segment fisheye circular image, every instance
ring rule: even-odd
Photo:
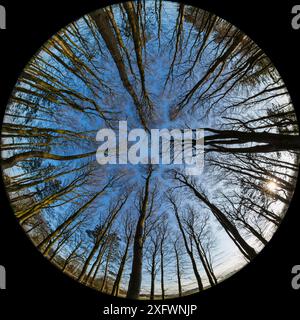
[[[15,217],[35,246],[51,263],[76,281],[102,293],[127,299],[160,300],[191,295],[215,286],[247,265],[268,244],[284,217],[293,195],[298,175],[300,142],[297,118],[287,88],[275,67],[261,48],[239,29],[214,14],[186,4],[157,0],[125,2],[99,9],[70,24],[47,41],[26,66],[15,85],[5,112],[1,133],[1,164],[4,183]]]

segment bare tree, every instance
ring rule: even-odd
[[[197,211],[195,207],[189,206],[186,211],[183,217],[183,222],[186,230],[189,235],[192,239],[196,247],[199,257],[209,281],[210,285],[213,286],[217,284],[217,279],[214,273],[210,257],[211,257],[211,252],[206,252],[207,249],[211,249],[214,245],[210,229],[209,228],[209,215],[204,213],[202,208],[201,210],[199,207]]]
[[[187,236],[183,226],[179,211],[178,206],[176,202],[174,194],[168,194],[167,197],[173,209],[177,222],[180,231],[184,242],[185,248],[190,258],[195,276],[195,277],[197,281],[199,291],[201,291],[204,289],[202,280],[199,271],[197,267],[197,263],[191,246],[189,245],[188,236]]]
[[[133,239],[133,233],[134,229],[132,216],[131,218],[130,215],[129,211],[127,211],[125,216],[123,220],[123,229],[125,247],[123,253],[122,251],[119,267],[115,281],[112,290],[111,294],[115,296],[118,296],[120,284],[121,282],[125,266],[128,256],[129,249]]]
[[[198,190],[196,184],[190,179],[183,174],[175,170],[174,175],[174,179],[181,183],[182,185],[187,187],[197,198],[209,208],[218,221],[222,226],[226,232],[246,258],[250,260],[256,256],[256,252],[242,237],[236,227],[235,227],[221,210],[212,203],[209,200],[205,195]]]
[[[152,192],[152,198],[151,200],[150,182],[153,171],[153,168],[149,165],[147,175],[145,179],[145,185],[139,195],[140,199],[139,200],[138,208],[139,214],[138,220],[136,226],[134,239],[133,252],[133,259],[131,272],[127,294],[127,298],[137,299],[139,295],[141,286],[142,276],[142,267],[143,253],[143,249],[145,238],[145,227],[146,219],[152,214],[154,198],[155,198],[155,193]]]

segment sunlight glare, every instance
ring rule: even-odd
[[[268,181],[266,184],[266,189],[271,192],[276,192],[278,187],[278,184],[274,181]]]

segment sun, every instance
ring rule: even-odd
[[[278,184],[274,181],[268,181],[266,184],[265,188],[267,188],[265,189],[271,192],[276,192],[278,188]]]

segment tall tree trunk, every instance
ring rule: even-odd
[[[165,293],[164,276],[164,256],[163,247],[161,243],[160,250],[160,263],[161,279],[161,299],[164,300],[165,298]]]
[[[176,271],[177,275],[178,291],[179,297],[183,296],[182,295],[182,288],[181,281],[180,264],[179,255],[178,251],[176,247],[176,245],[174,245],[175,254],[176,258]]]
[[[122,56],[118,47],[118,43],[115,37],[114,32],[110,24],[109,17],[105,10],[101,9],[91,14],[91,16],[95,23],[109,51],[117,67],[119,74],[121,80],[125,88],[132,98],[136,107],[137,113],[142,124],[144,128],[148,131],[147,122],[144,116],[144,111],[142,106],[137,95],[128,78],[126,68]]]
[[[172,116],[174,118],[176,118],[179,114],[187,105],[195,93],[209,78],[217,69],[220,65],[223,69],[225,65],[230,56],[232,55],[240,44],[243,37],[242,33],[239,33],[233,40],[231,44],[232,45],[229,45],[227,49],[221,56],[217,58],[204,75],[194,86],[181,100],[173,111]]]
[[[244,224],[245,228],[249,230],[263,245],[267,245],[268,243],[268,241],[264,238],[262,234],[258,232],[255,228],[245,221],[241,222]]]
[[[99,251],[97,257],[95,261],[89,271],[85,280],[85,282],[83,279],[82,283],[88,283],[90,280],[91,284],[93,284],[95,277],[100,266],[102,261],[103,255],[104,255],[107,243],[107,241],[106,241],[100,246]],[[94,273],[92,279],[91,276],[94,271]]]
[[[156,252],[154,251],[152,255],[151,273],[151,285],[150,296],[150,300],[154,300],[155,292],[155,286],[156,270],[155,271],[156,263]]]
[[[196,245],[197,251],[202,264],[204,268],[206,274],[208,278],[210,285],[213,286],[216,284],[214,278],[208,265],[207,262],[204,257],[204,253],[201,249],[199,244],[198,241],[194,235],[192,236]]]
[[[208,128],[205,128],[205,130],[213,134],[210,135],[205,135],[205,146],[209,146],[211,148],[206,148],[205,152],[211,152],[216,151],[216,152],[239,153],[266,153],[271,152],[286,151],[291,150],[296,151],[300,150],[300,135],[281,134],[266,132],[247,132],[232,130],[220,130]],[[260,143],[260,145],[248,146],[226,147],[226,145],[240,145],[245,144],[251,142]]]
[[[133,2],[125,2],[123,5],[127,13],[129,23],[131,28],[134,45],[137,63],[140,75],[141,81],[142,90],[145,101],[145,102],[150,101],[150,99],[147,92],[145,82],[145,75],[143,62],[142,53],[142,46],[141,35],[138,18],[134,10]]]
[[[12,156],[8,158],[4,159],[1,160],[1,164],[3,168],[3,169],[7,169],[13,167],[17,162],[29,159],[36,158],[47,159],[59,161],[63,161],[80,159],[85,158],[92,156],[95,156],[95,151],[90,152],[82,154],[70,155],[67,156],[63,155],[57,155],[42,151],[26,151],[28,152],[19,153]]]
[[[177,206],[174,199],[171,198],[173,197],[169,197],[169,201],[170,201],[174,209],[175,216],[181,233],[183,238],[185,247],[188,254],[190,258],[195,277],[196,278],[199,290],[200,291],[202,291],[204,289],[201,277],[197,267],[197,263],[196,263],[194,255],[192,251],[189,247],[187,239],[180,217]]]
[[[136,228],[134,240],[133,251],[133,257],[132,268],[129,283],[127,294],[127,298],[133,299],[137,299],[139,297],[141,285],[142,277],[142,264],[143,256],[144,234],[144,228],[147,214],[147,210],[149,198],[150,181],[152,173],[152,167],[149,171],[146,179],[144,193],[139,217]]]
[[[108,253],[106,262],[104,275],[103,277],[102,284],[100,290],[100,292],[104,292],[103,291],[106,285],[107,278],[109,267],[109,265],[111,257],[112,252],[112,248],[110,246],[110,249]]]
[[[238,247],[243,254],[248,260],[252,260],[256,255],[255,251],[241,236],[237,229],[230,221],[223,212],[208,200],[207,197],[200,193],[186,178],[186,177],[181,174],[175,173],[175,179],[176,179],[188,187],[200,201],[207,205],[207,206],[211,211],[230,237],[234,240],[235,244],[238,244]]]
[[[110,230],[111,226],[115,220],[118,214],[126,202],[128,198],[128,196],[125,197],[125,198],[120,201],[121,202],[117,204],[109,215],[103,228],[100,235],[89,254],[81,271],[78,277],[78,281],[82,282],[85,279],[86,275],[87,277],[86,272],[92,259],[103,241],[104,237],[108,236],[108,230]]]
[[[33,204],[34,205],[29,208],[23,209],[15,212],[16,217],[18,218],[21,224],[25,223],[26,221],[35,215],[39,213],[44,208],[48,207],[64,195],[70,192],[80,185],[76,183],[83,179],[80,177],[75,179],[67,185],[63,187],[55,193],[45,197],[45,198],[38,202]],[[84,183],[81,181],[80,184]]]
[[[71,252],[69,256],[66,259],[62,268],[62,272],[64,272],[69,264],[71,260],[72,260],[75,255],[77,251],[81,246],[82,245],[82,241],[80,241]]]
[[[203,257],[205,261],[211,275],[215,284],[219,283],[218,282],[213,270],[212,264],[211,263],[207,257],[207,254],[206,254],[204,249],[200,241],[198,241],[200,248],[201,252],[202,250]]]
[[[97,193],[81,207],[77,210],[68,218],[51,233],[38,245],[38,249],[42,250],[41,249],[45,246],[44,245],[52,241],[58,234],[62,232],[84,212],[92,203],[110,187],[112,186],[113,180],[109,180],[109,182]]]
[[[112,290],[111,295],[116,296],[118,296],[120,284],[122,279],[123,273],[127,258],[130,245],[130,238],[128,238],[126,244],[125,250],[123,255],[121,261],[116,278]]]

